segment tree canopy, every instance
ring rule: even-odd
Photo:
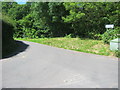
[[[63,36],[71,34],[74,37],[78,36],[81,37],[89,37],[87,38],[95,37],[97,35],[102,34],[106,31],[105,26],[107,24],[114,24],[116,28],[120,26],[119,24],[120,20],[119,21],[118,15],[120,14],[119,7],[120,2],[27,2],[26,4],[20,5],[15,2],[2,2],[2,13],[3,13],[9,16],[14,20],[16,24],[16,28],[14,32],[14,37],[27,37],[31,38],[44,37],[63,37]]]

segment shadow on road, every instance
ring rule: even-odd
[[[24,43],[21,41],[16,41],[17,46],[15,50],[10,54],[6,56],[5,56],[1,59],[4,59],[12,57],[20,53],[25,51],[29,46],[29,45]]]

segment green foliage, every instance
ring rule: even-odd
[[[14,25],[14,21],[9,17],[5,15],[4,14],[2,18],[0,18],[2,21],[2,57],[6,56],[7,55],[13,50],[15,49],[15,43],[13,39],[13,35]]]
[[[10,2],[6,1],[8,2],[2,2],[2,12],[7,13],[9,12],[10,8],[16,8],[14,7],[18,4],[15,2]]]
[[[15,2],[2,2],[2,8],[3,20],[2,18],[3,26],[3,37],[5,44],[4,47],[8,47],[5,45],[9,45],[8,48],[12,47],[14,42],[12,36],[16,38],[35,38],[56,37],[67,37],[63,39],[69,38],[71,41],[64,43],[64,40],[62,41],[63,40],[56,41],[57,46],[66,48],[69,47],[69,49],[73,49],[77,51],[81,51],[85,52],[96,53],[103,55],[110,55],[110,50],[109,52],[108,50],[108,46],[106,46],[103,49],[104,45],[102,44],[103,47],[99,46],[97,43],[101,44],[98,42],[86,41],[88,40],[82,41],[73,41],[77,39],[72,39],[72,37],[88,38],[95,39],[99,39],[99,40],[103,39],[104,42],[108,44],[111,39],[117,38],[117,34],[120,34],[120,28],[116,28],[117,27],[119,26],[119,20],[118,15],[120,15],[120,13],[119,6],[120,2],[28,2],[24,5],[20,5]],[[107,30],[107,32],[104,26],[107,24],[112,24],[116,25],[114,30]],[[75,47],[70,44],[73,43],[78,46]],[[46,44],[51,44],[51,42],[47,41]],[[7,15],[11,17],[13,18],[11,19],[10,19]],[[3,49],[4,51],[9,49]],[[85,46],[82,44],[86,44]],[[100,50],[96,49],[100,48]],[[84,48],[79,48],[82,47]]]
[[[23,32],[23,38],[37,38],[37,35],[35,34],[37,34],[35,29],[28,28],[24,28],[23,30],[24,34]]]
[[[119,58],[120,58],[120,50],[116,50],[115,52],[115,56]]]
[[[63,4],[63,3],[60,2],[56,3],[52,2],[48,3],[38,2],[40,3],[33,3],[33,4],[31,8],[33,10],[32,13],[34,16],[34,22],[35,20],[34,25],[38,30],[39,27],[39,29],[48,31],[49,29],[50,37],[62,36],[65,36],[66,33],[68,33],[69,28],[68,24],[64,23],[61,17],[66,15],[67,13]]]
[[[100,55],[111,56],[115,56],[115,52],[113,52],[110,50],[109,49],[109,45],[107,44],[105,44],[101,41],[103,40],[96,40],[88,39],[72,38],[47,38],[31,39],[25,39],[27,38],[19,39],[17,37],[17,40],[22,40],[34,42],[42,44],[49,45],[55,47],[67,49],[72,50],[83,52],[87,53],[91,53]]]
[[[30,11],[29,7],[30,9],[30,5],[18,5],[16,4],[15,6],[9,9],[8,15],[9,15],[15,20],[19,20],[26,16]]]
[[[105,28],[104,25],[109,23],[113,23],[115,26],[119,26],[118,23],[119,23],[118,14],[120,14],[119,7],[119,3],[105,2],[107,3],[103,2],[99,2],[95,3],[96,2],[91,3],[87,2],[88,3],[80,2],[68,2],[66,3],[65,1],[64,5],[66,9],[67,10],[69,11],[69,15],[68,15],[64,17],[61,18],[63,19],[65,23],[71,23],[71,27],[73,31],[73,34],[76,35],[80,36],[81,37],[91,37],[95,38],[97,37],[94,35],[102,34],[105,32]],[[91,36],[91,33],[93,34],[95,34]]]
[[[120,28],[118,28],[120,27],[116,28],[114,30],[112,29],[108,29],[102,36],[102,40],[105,42],[103,43],[107,43],[107,45],[110,41],[111,40],[119,37],[118,34],[120,34]]]
[[[20,5],[15,2],[3,2],[2,8],[2,12],[12,17],[16,22],[16,28],[14,31],[14,37],[22,37],[20,38],[27,37],[33,38],[42,37],[64,37],[67,35],[71,34],[75,37],[89,38],[94,39],[101,39],[101,34],[103,34],[106,30],[104,26],[107,24],[114,24],[116,27],[119,26],[119,21],[118,16],[120,13],[119,8],[119,4],[120,2],[27,2],[26,4],[22,5]],[[33,37],[31,36],[28,35],[33,35]]]
[[[13,33],[14,27],[15,29],[15,24],[14,20],[13,20],[9,17],[3,14],[2,13],[2,18],[0,18],[2,21],[2,33],[3,41],[6,42],[8,41],[6,40],[12,39]]]
[[[71,34],[67,35],[66,34],[65,38],[72,38],[73,35]]]
[[[102,35],[98,33],[90,32],[86,34],[86,38],[95,39],[93,40],[97,39],[95,40],[101,40],[102,39]]]
[[[10,17],[6,15],[4,14],[6,13],[2,13],[2,17],[0,17],[1,21],[2,19],[3,21],[4,22],[10,26],[16,27],[14,26],[16,26],[16,22]]]

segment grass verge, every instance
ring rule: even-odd
[[[16,40],[20,40],[29,41],[33,42],[47,45],[55,47],[62,48],[70,50],[80,51],[81,52],[90,53],[100,55],[102,55],[116,57],[115,53],[114,51],[110,51],[109,46],[108,44],[104,44],[102,40],[96,40],[88,39],[72,38],[46,38],[32,39],[20,38],[16,38]]]

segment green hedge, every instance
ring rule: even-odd
[[[14,21],[5,15],[2,15],[2,18],[1,17],[0,19],[2,19],[2,58],[3,57],[9,54],[14,50],[15,46],[15,42],[13,38],[14,22]]]

